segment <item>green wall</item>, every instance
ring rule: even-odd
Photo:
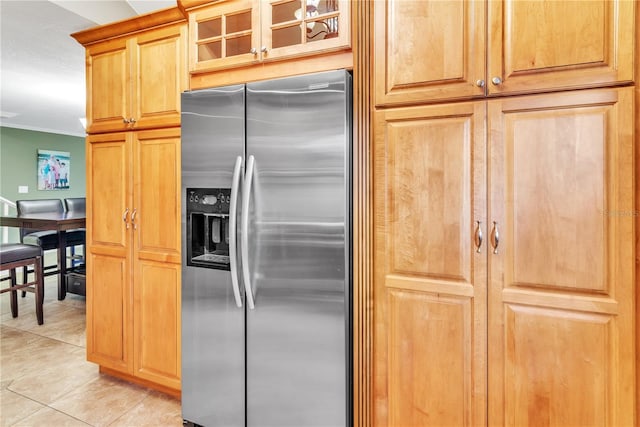
[[[0,127],[0,195],[12,201],[23,199],[39,199],[75,197],[86,197],[85,139],[80,137],[3,127]],[[37,190],[37,153],[38,149],[70,152],[71,161],[70,174],[70,188],[58,190]],[[10,229],[10,241],[17,241],[17,231]],[[28,193],[18,193],[18,186],[28,186]]]

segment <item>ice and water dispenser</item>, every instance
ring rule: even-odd
[[[209,268],[230,270],[229,251],[229,222],[230,188],[186,188],[187,238],[187,265]]]

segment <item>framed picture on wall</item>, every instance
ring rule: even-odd
[[[38,190],[53,190],[70,189],[70,152],[37,149],[37,162]]]

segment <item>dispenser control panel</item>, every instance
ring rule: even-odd
[[[230,199],[231,190],[227,188],[186,188],[187,206],[187,212],[214,213],[229,213]]]

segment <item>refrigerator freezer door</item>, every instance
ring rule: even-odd
[[[348,253],[350,209],[349,205],[350,77],[345,70],[264,82],[247,84],[247,155],[255,158],[249,206],[249,243],[247,261],[256,308],[247,310],[247,426],[345,426],[348,418],[348,334],[349,279]]]
[[[185,205],[197,210],[197,203],[203,203],[203,210],[217,199],[212,195],[189,203],[186,189],[223,189],[231,194],[233,173],[238,156],[244,157],[245,114],[244,107],[244,85],[224,88],[185,93],[182,98],[182,187],[183,207],[182,216],[183,238],[182,257],[182,404],[183,418],[190,422],[206,426],[245,427],[245,338],[244,309],[237,307],[230,271],[199,266],[188,266],[186,260],[189,231]],[[209,234],[210,245],[226,240],[226,230]]]

